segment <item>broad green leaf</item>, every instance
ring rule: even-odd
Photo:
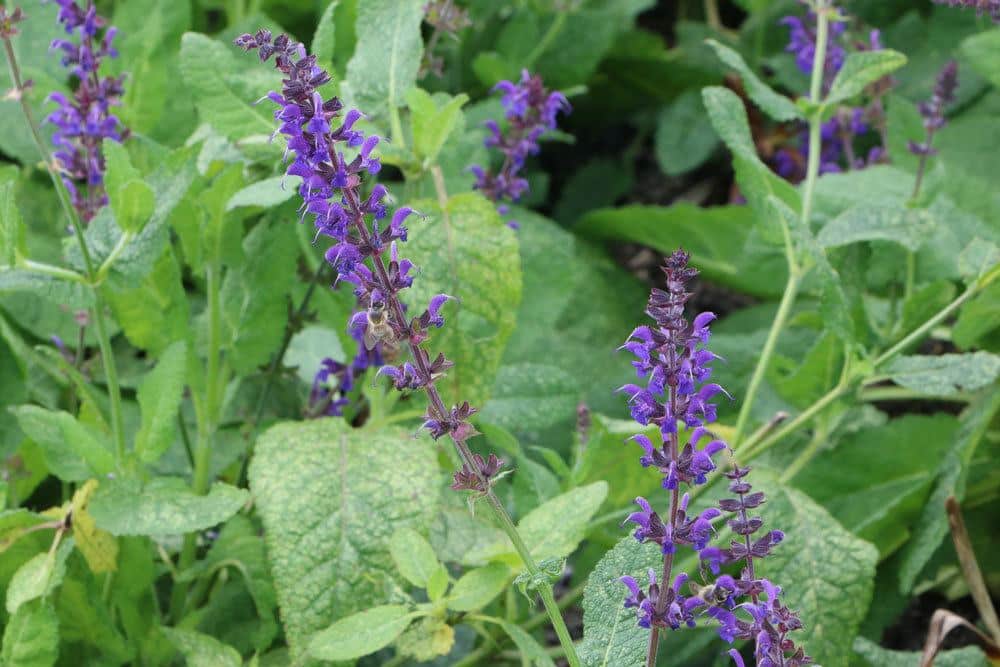
[[[736,70],[741,77],[750,97],[757,106],[773,119],[785,122],[804,118],[801,110],[788,98],[779,94],[759,78],[747,64],[739,53],[731,48],[722,44],[715,40],[708,40],[707,43],[713,48],[720,59],[729,67]]]
[[[556,366],[529,363],[503,365],[497,374],[490,399],[483,408],[479,418],[507,429],[516,430],[520,433],[538,431],[570,419],[574,415],[582,393],[577,377]]]
[[[859,94],[870,84],[893,72],[906,64],[907,60],[906,56],[889,48],[876,51],[861,51],[852,53],[848,56],[831,85],[830,93],[824,101],[824,105],[831,106],[849,100]]]
[[[1000,281],[995,281],[965,305],[960,312],[953,330],[953,337],[956,344],[961,348],[965,349],[975,346],[985,336],[1000,326]]]
[[[263,523],[286,635],[294,657],[304,652],[311,634],[356,611],[387,602],[386,586],[394,581],[396,570],[388,548],[394,532],[407,527],[426,532],[436,515],[440,478],[435,447],[428,438],[413,439],[411,430],[399,429],[370,430],[352,428],[339,419],[322,419],[308,422],[279,424],[260,436],[249,477]]]
[[[443,564],[439,563],[437,568],[433,572],[429,578],[427,583],[426,590],[429,600],[435,602],[441,599],[444,595],[450,583],[450,578],[447,567]]]
[[[487,397],[494,381],[506,343],[515,328],[517,307],[521,297],[521,273],[518,252],[518,237],[500,218],[493,203],[476,193],[453,196],[444,211],[433,202],[419,202],[416,207],[428,217],[423,220],[411,219],[405,253],[420,269],[420,277],[405,296],[412,312],[419,315],[435,294],[445,293],[458,298],[459,302],[446,304],[442,310],[446,323],[442,329],[433,331],[426,349],[443,353],[456,364],[437,384],[441,389],[446,403],[466,401],[480,406]]]
[[[661,488],[662,477],[639,465],[639,459],[642,453],[641,447],[628,439],[639,433],[643,433],[657,443],[658,427],[644,428],[630,420],[615,419],[593,413],[588,441],[573,477],[578,485],[603,480],[610,486],[605,509],[623,508],[631,504],[636,496],[645,496]]]
[[[154,264],[152,270],[136,285],[106,292],[107,299],[128,340],[134,345],[153,354],[158,354],[171,343],[185,337],[189,329],[189,303],[182,281],[181,269],[172,247],[166,247]]]
[[[959,47],[959,51],[972,66],[975,71],[986,78],[995,86],[1000,87],[1000,31],[990,30],[975,34],[965,39]]]
[[[297,369],[298,376],[306,385],[311,383],[324,358],[331,358],[337,360],[344,360],[349,358],[342,345],[340,336],[337,331],[327,327],[312,325],[304,328],[293,336],[284,357],[283,364],[287,367]]]
[[[447,599],[447,608],[461,612],[468,612],[480,609],[488,604],[505,589],[510,579],[510,571],[507,566],[500,563],[494,563],[484,567],[471,570],[465,574],[456,582]]]
[[[963,391],[974,391],[993,383],[1000,374],[1000,356],[981,351],[972,353],[929,356],[901,356],[891,362],[886,370],[895,383],[912,390],[935,395],[951,395]]]
[[[324,68],[333,64],[335,56],[336,32],[336,25],[334,19],[340,0],[330,0],[317,23],[310,49],[311,54],[315,55],[319,64]]]
[[[20,538],[29,532],[35,526],[52,520],[23,508],[3,510],[0,514],[0,553],[4,552]]]
[[[309,643],[308,654],[314,657],[325,660],[349,660],[373,653],[392,642],[411,622],[415,616],[408,608],[402,605],[385,605],[372,608],[344,618],[314,635]]]
[[[968,283],[981,278],[1000,263],[1000,249],[995,243],[976,237],[962,250],[958,258],[958,267],[962,276]]]
[[[411,528],[406,527],[393,534],[389,544],[390,553],[400,574],[413,585],[422,588],[427,588],[429,581],[439,567],[437,558],[429,542],[419,533]]]
[[[136,657],[135,647],[127,641],[118,629],[118,625],[112,618],[108,603],[103,599],[104,577],[73,576],[77,573],[70,569],[70,575],[65,578],[59,590],[56,603],[56,610],[59,620],[59,633],[62,646],[74,645],[74,656],[78,650],[84,653],[88,650],[113,664],[132,664]],[[123,600],[124,604],[119,609],[122,615],[117,618],[128,617],[131,622],[132,614],[129,603]],[[119,583],[126,573],[119,573],[115,578],[115,584]],[[121,589],[115,585],[115,593]],[[145,587],[148,593],[150,584]]]
[[[731,151],[741,157],[757,159],[756,148],[753,142],[748,121],[743,103],[736,94],[726,88],[718,87],[707,87],[702,92],[703,100],[713,125],[720,137]]]
[[[41,602],[24,605],[9,620],[4,630],[0,660],[5,667],[53,667],[59,655],[59,634],[58,619],[55,612],[47,602]]]
[[[74,546],[72,538],[64,538],[58,549],[38,554],[26,562],[16,571],[7,588],[6,595],[6,609],[9,614],[15,614],[21,606],[33,600],[47,596],[61,584],[66,572],[66,560]]]
[[[897,243],[914,252],[927,241],[938,221],[927,210],[891,205],[878,205],[860,204],[849,209],[826,224],[817,237],[823,247],[835,247],[863,241],[879,240]]]
[[[567,557],[576,549],[587,532],[590,520],[601,506],[607,496],[608,486],[603,480],[573,489],[550,500],[525,515],[518,523],[518,530],[533,557],[537,560]],[[496,543],[477,549],[472,549],[466,554],[464,562],[472,564],[495,560],[503,560],[519,573],[524,566],[509,540],[505,537]]]
[[[804,629],[791,635],[817,663],[830,667],[847,667],[850,658],[852,641],[871,600],[877,551],[869,544],[856,538],[842,527],[823,509],[802,493],[786,487],[768,484],[767,526],[780,527],[787,537],[760,566],[756,574],[781,584],[785,604],[799,613],[804,622]],[[623,539],[598,563],[588,580],[584,596],[584,640],[580,648],[581,658],[589,667],[639,667],[644,666],[649,630],[637,627],[634,609],[623,609],[626,590],[618,578],[627,574],[644,583],[650,568],[659,573],[662,566],[662,554],[655,544],[640,544],[631,536]],[[676,571],[692,571],[694,557],[685,556],[677,564]],[[755,488],[761,489],[759,471],[754,481]]]
[[[787,271],[785,258],[780,248],[754,248],[750,235],[754,225],[753,211],[746,206],[725,206],[702,208],[686,202],[664,207],[636,205],[592,211],[583,217],[574,228],[581,233],[594,238],[632,241],[651,246],[664,255],[668,255],[680,247],[692,254],[692,264],[709,279],[754,295],[772,297],[780,293],[782,275]],[[641,311],[634,315],[640,319]]]
[[[965,494],[969,463],[985,434],[994,416],[1000,408],[1000,392],[995,385],[992,391],[986,389],[961,415],[962,425],[937,468],[934,488],[915,527],[913,537],[902,552],[902,561],[899,568],[900,592],[909,593],[921,572],[949,531],[944,505],[945,500],[950,496],[955,496],[961,503]]]
[[[412,624],[400,635],[396,642],[396,650],[398,654],[412,657],[421,662],[430,661],[437,657],[447,655],[453,648],[455,641],[454,629],[443,619],[429,616],[423,618]]]
[[[295,176],[282,175],[254,182],[233,194],[224,207],[227,212],[242,207],[259,207],[267,209],[276,207],[298,195],[298,188],[301,182],[301,177]]]
[[[244,253],[249,260],[240,270],[227,272],[222,288],[223,319],[228,331],[227,349],[229,363],[238,374],[246,375],[267,362],[280,344],[288,314],[287,296],[298,279],[295,263],[299,250],[295,236],[286,226],[285,222],[275,217],[258,224],[246,237],[243,243]]]
[[[16,182],[7,182],[0,185],[0,269],[13,266],[25,252],[25,227],[18,208],[15,194]]]
[[[223,522],[242,508],[249,498],[247,491],[222,483],[214,484],[208,494],[203,496],[194,494],[183,479],[160,477],[146,483],[124,478],[103,480],[92,498],[88,509],[98,526],[114,535],[137,535],[160,536],[178,535],[206,529]]]
[[[142,179],[140,174],[132,164],[126,148],[119,143],[108,139],[102,146],[107,165],[107,172],[105,178],[105,186],[116,223],[123,232],[139,233],[154,210],[155,200],[153,191]]]
[[[679,175],[688,172],[704,163],[718,147],[719,140],[706,115],[700,95],[694,91],[688,91],[663,109],[658,118],[655,139],[655,148],[657,161],[661,169],[669,175]]]
[[[424,164],[432,164],[437,158],[442,148],[462,117],[461,108],[469,99],[464,93],[454,97],[441,96],[443,104],[439,105],[436,97],[419,88],[411,88],[406,94],[406,102],[410,110],[414,147],[414,151]]]
[[[138,388],[138,400],[142,415],[142,422],[135,439],[135,451],[140,460],[147,463],[155,461],[167,451],[173,442],[176,430],[176,418],[184,393],[187,358],[187,346],[182,340],[174,343],[161,354],[156,365],[143,379]]]
[[[854,653],[863,659],[862,667],[912,667],[921,663],[921,652],[913,651],[899,651],[886,649],[863,637],[856,637],[853,646]],[[989,667],[989,661],[978,646],[968,646],[964,648],[944,651],[937,654],[933,663],[935,667]]]
[[[238,652],[233,648],[221,642],[212,636],[190,630],[177,628],[164,627],[159,628],[184,657],[188,667],[242,667],[242,659]]]
[[[223,135],[234,140],[255,136],[269,137],[276,128],[271,110],[266,104],[254,105],[268,90],[278,90],[280,86],[279,77],[272,68],[261,64],[254,54],[243,54],[236,48],[199,33],[188,32],[182,36],[180,54],[180,68],[188,88],[190,97],[195,101],[201,119]]]
[[[364,113],[373,116],[383,116],[388,110],[403,105],[405,92],[415,84],[423,52],[421,25],[423,18],[423,2],[419,0],[365,0],[358,5],[356,50],[348,64],[345,84],[349,86],[351,98]],[[394,144],[400,138],[393,137]]]
[[[48,468],[64,481],[80,481],[96,476],[104,476],[115,469],[114,457],[106,437],[95,432],[68,413],[50,411],[34,405],[24,405],[12,409],[22,430],[42,449]]]

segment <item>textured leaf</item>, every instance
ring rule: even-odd
[[[600,480],[606,481],[609,487],[606,509],[620,508],[631,504],[635,496],[645,496],[660,489],[662,480],[658,475],[638,464],[642,449],[635,443],[627,440],[637,433],[644,433],[657,443],[658,427],[644,428],[632,421],[614,419],[600,415],[592,415],[589,438],[578,467],[575,471],[574,481],[579,485]]]
[[[109,140],[103,144],[103,152],[105,156],[107,167],[105,178],[105,186],[116,223],[123,231],[138,232],[147,221],[154,208],[155,201],[153,192],[148,185],[141,180],[141,175],[132,164],[126,148],[117,142]]]
[[[393,532],[407,527],[426,532],[435,514],[438,502],[439,474],[435,448],[427,438],[414,440],[410,431],[391,429],[375,431],[352,429],[340,419],[323,419],[309,422],[279,424],[260,437],[250,471],[250,481],[263,522],[286,635],[294,656],[303,653],[311,634],[354,612],[386,602],[386,584],[394,580],[395,568],[388,549]]]
[[[938,466],[935,485],[914,531],[914,535],[903,551],[899,568],[900,590],[904,594],[909,592],[923,569],[949,531],[944,505],[946,499],[953,494],[960,503],[965,494],[969,463],[1000,406],[1000,391],[994,386],[992,391],[986,390],[966,409],[961,418],[962,425],[954,440]]]
[[[980,32],[967,38],[961,43],[960,52],[970,63],[975,71],[989,80],[995,86],[1000,86],[1000,32],[991,30]]]
[[[871,600],[877,552],[870,544],[858,539],[845,530],[823,509],[802,493],[786,487],[759,484],[761,475],[757,471],[754,488],[768,488],[766,523],[786,532],[786,539],[758,569],[757,574],[780,584],[784,592],[785,603],[800,614],[806,628],[795,635],[816,662],[827,667],[846,667],[851,655],[851,644]],[[595,568],[588,580],[584,596],[584,639],[580,655],[587,667],[638,667],[644,665],[649,631],[637,626],[634,610],[622,608],[626,590],[618,580],[625,573],[645,582],[648,568],[660,571],[663,556],[655,544],[640,544],[628,536],[606,554]],[[694,563],[686,557],[680,561],[679,572]]]
[[[155,461],[167,451],[173,442],[176,430],[176,419],[183,395],[187,362],[186,345],[183,341],[178,341],[166,349],[160,357],[157,364],[143,379],[138,388],[138,400],[142,415],[142,422],[135,440],[135,450],[140,460],[148,463]]]
[[[39,553],[22,565],[14,574],[7,588],[6,595],[6,609],[8,613],[15,614],[21,606],[31,601],[48,595],[61,584],[66,572],[66,560],[73,548],[73,539],[64,539],[56,551]]]
[[[96,574],[116,571],[119,548],[115,537],[103,530],[99,529],[89,511],[89,501],[99,482],[92,479],[78,488],[74,494],[71,507],[72,514],[71,518],[72,532],[76,546],[84,557],[91,571]]]
[[[927,210],[910,208],[904,206],[860,204],[849,209],[826,224],[819,233],[818,240],[825,247],[836,247],[858,242],[875,240],[895,242],[912,251],[919,249],[928,239],[938,222]]]
[[[456,129],[462,117],[461,108],[469,99],[464,93],[454,97],[443,96],[441,107],[435,97],[419,88],[412,88],[405,97],[411,114],[414,153],[427,164],[434,162],[452,131]]]
[[[460,612],[468,612],[480,609],[488,604],[504,590],[510,578],[510,571],[504,564],[494,563],[481,568],[471,570],[465,574],[456,582],[449,595],[447,601],[448,608]]]
[[[412,624],[400,635],[396,642],[396,652],[400,655],[410,656],[421,662],[429,661],[439,656],[445,656],[451,651],[455,643],[455,631],[444,619],[427,616]]]
[[[704,163],[712,154],[719,144],[719,140],[707,118],[700,95],[694,91],[688,91],[663,109],[658,119],[655,140],[656,158],[661,169],[669,175],[679,175],[688,172]]]
[[[1000,374],[1000,356],[985,352],[975,352],[963,354],[948,354],[933,356],[901,356],[890,363],[886,370],[894,382],[909,389],[929,394],[942,395],[951,395],[961,391],[974,391],[993,383]]]
[[[282,175],[254,182],[235,193],[226,203],[225,210],[230,211],[242,207],[250,207],[273,208],[298,195],[298,188],[301,183],[301,177],[295,176]]]
[[[393,534],[389,545],[390,553],[400,574],[413,585],[422,588],[427,588],[429,580],[439,568],[438,560],[431,546],[425,538],[412,528],[404,528]]]
[[[153,354],[158,354],[171,343],[184,337],[189,330],[189,305],[182,281],[181,270],[172,248],[166,247],[151,270],[137,285],[107,291],[106,296],[128,340],[134,345]]]
[[[729,67],[736,70],[741,77],[750,97],[757,106],[773,119],[780,121],[790,121],[804,118],[801,110],[788,98],[779,94],[757,77],[738,52],[714,40],[707,40],[708,44],[713,48],[720,59]]]
[[[239,653],[233,648],[208,635],[193,631],[179,628],[164,627],[159,628],[183,656],[186,660],[187,667],[241,667],[243,663]]]
[[[182,479],[160,477],[145,484],[131,479],[110,479],[102,481],[90,502],[89,510],[98,526],[114,535],[139,535],[160,536],[177,535],[209,528],[223,522],[237,512],[247,501],[249,494],[244,490],[217,482],[206,496],[195,495]]]
[[[326,660],[349,660],[372,653],[389,644],[410,624],[414,617],[407,607],[400,605],[385,605],[374,607],[342,619],[316,634],[309,643],[308,651],[311,656]]]
[[[61,479],[68,481],[80,481],[96,476],[102,476],[114,470],[115,466],[113,454],[105,437],[95,432],[68,413],[50,411],[34,405],[25,405],[12,409],[22,430],[42,449],[48,468]]]
[[[0,184],[0,268],[13,266],[19,257],[23,255],[25,251],[24,242],[24,224],[16,200],[15,194],[16,184],[11,182]]]
[[[565,421],[573,416],[581,397],[581,392],[577,378],[559,367],[532,363],[507,364],[500,368],[489,400],[481,412],[480,419],[507,429],[513,429],[520,432],[540,430]]]
[[[589,522],[605,500],[608,490],[607,482],[600,481],[573,489],[550,500],[525,515],[518,523],[518,531],[536,560],[567,557],[575,550],[586,533]],[[519,571],[524,566],[506,535],[501,541],[480,549],[472,549],[466,556],[465,562],[473,563],[496,559],[502,559]]]
[[[5,667],[50,667],[55,664],[59,654],[59,636],[58,619],[55,612],[49,604],[43,602],[23,605],[7,624],[3,634],[3,642],[0,660]]]
[[[400,106],[408,89],[415,84],[423,52],[423,42],[420,29],[423,18],[423,3],[419,0],[366,0],[358,4],[356,51],[347,66],[346,83],[349,87],[354,101],[368,115],[382,115],[391,107]]]
[[[180,66],[191,97],[196,103],[200,117],[218,132],[231,139],[241,139],[254,135],[270,136],[276,130],[271,110],[264,104],[254,106],[253,102],[260,98],[264,91],[280,89],[279,76],[269,68],[260,66],[255,57],[241,54],[236,48],[212,39],[202,34],[188,32],[181,37]]]
[[[404,295],[415,315],[423,311],[434,294],[444,293],[457,297],[461,302],[447,304],[443,310],[446,323],[442,329],[433,331],[426,349],[443,353],[456,364],[437,384],[442,390],[446,403],[468,401],[474,405],[483,405],[493,384],[506,343],[515,327],[517,307],[521,297],[521,277],[517,235],[503,223],[492,203],[478,194],[463,194],[451,198],[445,212],[432,202],[419,202],[416,208],[429,217],[410,223],[409,240],[403,251],[420,269],[420,277]]]
[[[859,94],[870,84],[900,68],[907,62],[906,56],[889,48],[876,51],[863,51],[852,53],[848,56],[833,82],[828,97],[824,102],[828,107],[848,100]]]
[[[854,652],[864,660],[864,667],[912,667],[921,663],[921,652],[912,652],[896,651],[883,648],[877,644],[863,637],[856,637],[853,647]],[[949,650],[938,653],[934,660],[935,667],[989,667],[989,662],[981,650],[975,646],[968,646],[960,649]]]
[[[311,44],[310,53],[316,56],[318,63],[323,67],[333,63],[335,55],[336,33],[336,28],[334,17],[340,3],[339,0],[330,0],[316,25],[316,29]]]

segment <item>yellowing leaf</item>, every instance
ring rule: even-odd
[[[72,518],[71,523],[76,544],[92,572],[96,574],[117,571],[118,544],[116,538],[109,533],[97,527],[93,518],[87,510],[91,495],[98,485],[97,480],[91,479],[77,490],[72,501]]]

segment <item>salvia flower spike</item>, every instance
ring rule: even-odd
[[[508,127],[503,131],[496,120],[488,120],[485,125],[489,133],[484,142],[487,148],[497,149],[503,156],[502,166],[495,172],[490,169],[475,165],[469,168],[476,178],[474,187],[498,204],[498,209],[503,216],[507,213],[508,202],[515,203],[528,191],[528,181],[520,174],[527,158],[540,152],[539,139],[545,132],[557,129],[557,114],[569,112],[570,106],[565,96],[560,92],[547,90],[540,76],[532,75],[525,69],[519,82],[501,81],[492,90],[501,92],[501,101]],[[511,225],[516,227],[518,223],[511,221]]]
[[[1000,0],[932,0],[937,4],[976,10],[977,15],[981,16],[988,13],[994,22],[1000,22]]]
[[[919,142],[909,141],[908,148],[913,154],[923,156],[935,155],[936,151],[932,146],[932,141],[935,133],[946,125],[944,114],[945,108],[954,102],[958,83],[958,65],[956,61],[952,60],[945,65],[937,76],[932,94],[929,100],[920,104],[918,108],[923,120],[925,132],[925,141]]]
[[[711,622],[725,641],[749,640],[755,643],[755,656],[759,667],[778,665],[794,667],[812,662],[787,634],[802,626],[797,617],[780,602],[780,588],[757,576],[755,562],[769,555],[785,536],[779,529],[760,534],[764,521],[753,512],[765,502],[764,493],[754,491],[746,478],[750,469],[734,465],[728,473],[730,497],[721,499],[716,506],[697,511],[690,508],[690,495],[682,489],[708,483],[708,475],[717,468],[715,457],[729,447],[711,433],[709,426],[717,414],[712,398],[725,393],[721,386],[710,382],[711,364],[717,357],[708,349],[710,326],[716,315],[705,311],[688,321],[683,313],[690,294],[686,287],[698,272],[688,265],[689,255],[680,249],[667,258],[663,268],[667,289],[652,289],[646,312],[655,322],[635,329],[622,347],[637,357],[632,363],[642,384],[627,384],[620,390],[627,395],[632,416],[639,424],[658,426],[660,445],[641,432],[630,439],[642,448],[640,465],[658,470],[671,501],[667,512],[660,515],[647,498],[636,497],[637,510],[625,520],[635,526],[633,534],[637,541],[657,543],[664,558],[662,576],[649,569],[645,586],[629,575],[620,579],[626,589],[625,608],[636,608],[638,626],[651,630],[648,664],[654,665],[659,629],[695,627],[701,619]],[[697,583],[686,573],[673,573],[674,557],[679,547],[693,548],[701,564]],[[725,516],[734,538],[727,548],[714,545],[715,524]],[[686,443],[681,448],[678,422],[686,427]],[[737,566],[737,576],[722,572],[725,566]],[[738,665],[743,663],[738,653],[730,653]]]
[[[57,128],[52,138],[56,149],[54,156],[74,207],[84,222],[91,220],[109,201],[103,187],[105,166],[100,144],[106,139],[121,142],[128,137],[128,131],[110,109],[120,104],[124,77],[100,77],[99,70],[104,58],[115,58],[119,54],[112,44],[118,31],[98,14],[93,0],[87,0],[83,8],[74,0],[52,0],[59,5],[58,19],[68,35],[74,35],[76,39],[54,39],[50,48],[62,52],[62,63],[77,81],[76,89],[69,97],[56,91],[47,98],[58,106],[45,120]]]
[[[373,349],[375,342],[404,343],[411,351],[411,359],[400,364],[382,366],[378,374],[387,376],[398,390],[425,390],[430,401],[424,425],[435,439],[449,434],[458,446],[464,466],[455,476],[456,486],[486,491],[491,480],[500,470],[495,456],[486,461],[473,456],[464,442],[476,432],[467,420],[477,411],[466,402],[447,409],[434,384],[453,364],[441,354],[433,358],[422,346],[430,327],[443,327],[442,306],[453,297],[444,294],[433,297],[425,311],[409,319],[398,294],[412,285],[413,264],[400,256],[400,245],[407,240],[406,220],[413,212],[409,207],[398,208],[390,217],[386,201],[388,190],[381,184],[374,185],[367,197],[362,195],[363,180],[380,172],[380,163],[373,151],[381,138],[365,134],[354,127],[363,114],[356,110],[344,110],[339,98],[324,99],[318,88],[331,80],[329,74],[317,65],[315,57],[307,54],[303,45],[282,34],[276,37],[264,30],[238,37],[234,44],[246,50],[256,50],[262,62],[273,58],[277,69],[283,73],[282,90],[266,96],[278,106],[274,114],[280,133],[286,137],[289,165],[285,173],[301,177],[302,214],[311,216],[317,235],[333,240],[324,258],[337,271],[337,280],[351,283],[362,309],[352,318],[348,328],[362,343],[364,352]],[[373,355],[348,367],[332,361],[321,366],[310,398],[315,407],[334,415],[344,406],[343,397],[362,368],[382,361]],[[332,376],[340,377],[339,397],[332,396],[322,386]]]

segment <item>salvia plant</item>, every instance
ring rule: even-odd
[[[540,667],[984,665],[1000,653],[996,599],[1000,348],[1000,207],[994,195],[1000,4],[983,1],[781,0],[541,0],[501,3],[460,0],[27,0],[0,4],[0,34],[6,67],[0,98],[0,661],[9,667],[100,666],[526,665]]]

